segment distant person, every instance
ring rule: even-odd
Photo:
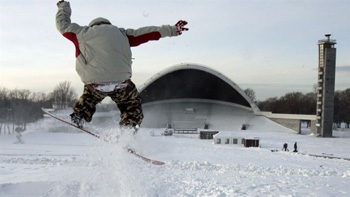
[[[333,123],[333,130],[337,131],[338,125],[337,123]]]
[[[346,127],[346,123],[345,122],[341,122],[340,127],[342,131],[344,131]]]
[[[286,143],[284,143],[283,148],[282,150],[285,151],[289,151],[288,148],[288,144]]]
[[[63,36],[72,41],[76,49],[76,70],[84,84],[84,91],[78,102],[73,107],[74,112],[70,115],[72,122],[79,127],[83,127],[84,121],[90,122],[96,110],[95,106],[108,96],[116,103],[121,113],[119,125],[123,128],[132,128],[136,131],[142,122],[143,116],[141,105],[141,99],[137,90],[134,84],[131,80],[132,72],[131,66],[132,62],[132,55],[130,47],[134,47],[152,40],[158,40],[161,38],[181,35],[183,31],[189,30],[184,27],[188,22],[180,20],[174,25],[152,26],[143,27],[138,29],[125,29],[112,25],[110,21],[101,17],[92,20],[88,26],[81,26],[75,23],[71,23],[71,8],[69,2],[62,0],[57,3],[58,9],[56,16],[56,26],[58,30]]]
[[[297,147],[297,142],[295,142],[294,147],[294,151],[292,152],[298,152]]]
[[[22,134],[25,130],[25,128],[20,127],[16,127],[15,129],[17,141],[16,140],[15,144],[22,144],[25,142],[22,140],[22,136],[21,132]]]

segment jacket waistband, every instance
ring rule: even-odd
[[[108,82],[108,83],[88,84],[88,85],[94,89],[104,92],[111,92],[117,89],[125,88],[131,81],[132,80],[128,79],[122,82]]]

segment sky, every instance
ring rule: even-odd
[[[138,87],[154,75],[172,66],[184,63],[194,63],[206,66],[223,74],[229,78],[243,89],[250,88],[254,90],[258,100],[274,97],[279,97],[289,92],[312,92],[317,80],[318,52],[318,40],[324,39],[324,34],[332,34],[331,38],[337,40],[336,90],[350,89],[350,0],[186,0],[71,0],[72,14],[71,21],[83,26],[98,17],[105,17],[118,27],[135,29],[140,27],[154,25],[174,24],[179,20],[187,20],[189,31],[178,37],[165,38],[132,48],[133,58],[133,80]],[[9,89],[28,89],[34,92],[51,92],[58,83],[68,80],[80,95],[84,86],[75,70],[75,46],[57,31],[55,24],[55,17],[57,10],[56,1],[48,0],[0,0],[0,86]]]

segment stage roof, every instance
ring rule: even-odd
[[[199,99],[217,101],[230,103],[250,108],[255,112],[260,111],[255,104],[234,82],[223,75],[222,74],[207,67],[194,64],[183,64],[181,65],[175,66],[165,70],[157,74],[144,84],[140,91],[140,93],[143,99],[143,103],[147,103],[178,99]]]

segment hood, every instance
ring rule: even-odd
[[[111,22],[107,19],[100,17],[99,17],[95,19],[90,22],[89,25],[91,27],[95,25],[107,24],[111,24]]]

